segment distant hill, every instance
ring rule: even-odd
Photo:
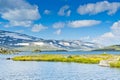
[[[108,46],[106,47],[93,50],[94,51],[120,51],[120,45],[111,45],[113,46]]]

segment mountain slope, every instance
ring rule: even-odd
[[[88,42],[84,42],[80,40],[45,40],[44,42],[50,45],[53,45],[58,47],[61,48],[69,50],[87,50],[85,51],[99,48],[101,48],[101,45],[94,43]]]
[[[2,45],[12,46],[18,43],[29,42],[37,41],[42,40],[41,38],[37,38],[32,36],[29,36],[25,34],[22,34],[14,32],[6,31],[0,30],[0,45],[4,46]]]
[[[59,49],[72,50],[83,50],[88,51],[86,50],[91,50],[99,48],[101,48],[101,45],[94,43],[88,42],[84,42],[80,40],[46,40],[39,38],[38,38],[24,34],[13,32],[8,31],[4,31],[0,30],[0,46],[9,46],[14,47],[12,46],[16,47],[15,46],[19,47],[23,47],[22,50],[24,47],[29,50],[30,49],[35,48],[35,46],[39,47],[41,49],[46,50],[44,49],[50,50],[48,49],[52,50],[53,48],[53,50],[57,49],[55,50]]]
[[[120,45],[111,45],[113,46],[109,46],[102,48],[96,49],[93,51],[120,51]]]

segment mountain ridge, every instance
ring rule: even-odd
[[[79,40],[47,40],[40,38],[35,37],[24,34],[19,33],[15,32],[0,30],[0,46],[27,46],[25,47],[30,46],[34,46],[32,47],[37,46],[43,47],[44,45],[44,48],[49,48],[47,49],[51,48],[51,47],[56,49],[56,48],[60,49],[73,50],[87,50],[85,51],[89,50],[96,49],[101,47],[101,45],[94,43],[90,42],[86,42]]]
[[[42,40],[44,39],[38,38],[24,34],[19,33],[15,32],[8,31],[2,30],[0,30],[0,45],[10,45],[8,46],[13,45],[19,43],[25,42],[29,42]]]

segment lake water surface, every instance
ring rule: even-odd
[[[15,55],[0,55],[0,80],[120,80],[120,69],[115,68],[103,67],[99,66],[95,64],[86,64],[74,63],[58,62],[45,62],[29,61],[16,61],[6,60],[3,58],[8,57],[17,56]],[[57,54],[56,52],[42,52],[37,54],[50,54],[52,53]],[[25,55],[29,54],[29,52],[24,52],[20,54],[18,55]],[[79,53],[75,52],[74,53],[74,54],[80,54],[80,51]],[[117,52],[113,54],[119,54],[119,52]],[[63,53],[63,52],[58,52],[61,54]],[[66,55],[67,53],[68,52],[64,52]],[[69,54],[73,53],[73,52],[69,53],[67,54]],[[30,53],[32,54],[34,54],[35,53]],[[88,52],[86,52],[87,54],[88,54]],[[97,53],[98,54],[102,52]],[[89,54],[93,54],[91,53],[89,53]],[[113,53],[112,51],[111,53]]]

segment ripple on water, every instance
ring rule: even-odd
[[[33,62],[28,61],[24,62],[16,61],[18,62],[5,60],[0,60],[0,80],[120,80],[120,69],[111,68],[105,67],[101,67],[97,65],[93,64],[87,64],[71,63],[54,62],[37,62],[31,61]]]

